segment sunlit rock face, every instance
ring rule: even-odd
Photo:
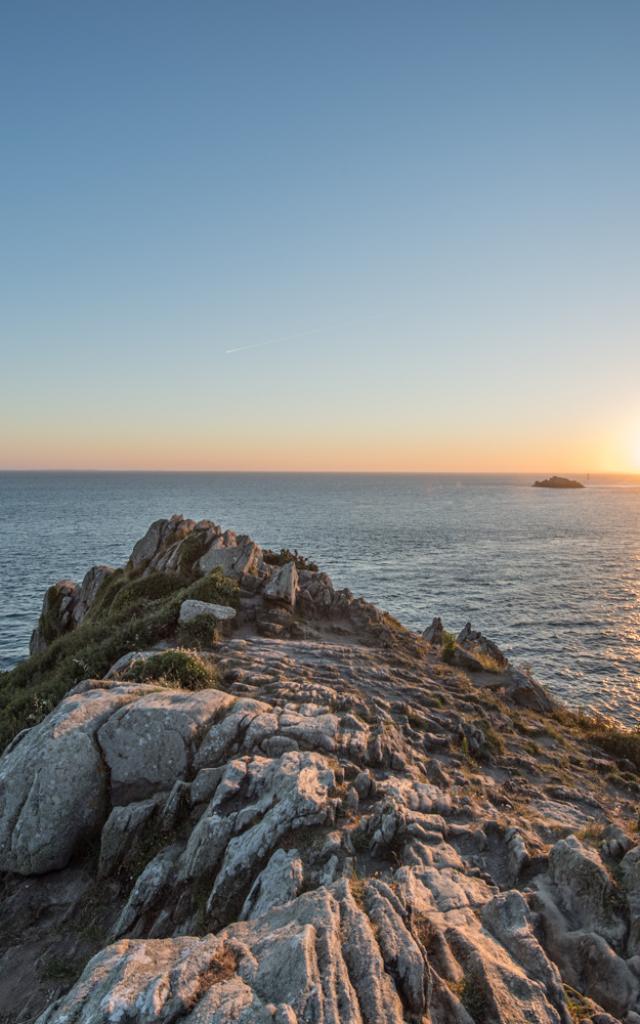
[[[123,570],[95,570],[78,589],[66,581],[51,596],[42,628],[47,662],[33,658],[34,682],[49,679],[66,647],[102,624],[115,627],[102,677],[79,680],[54,708],[16,737],[0,759],[0,867],[5,877],[0,913],[0,1002],[7,1021],[37,1020],[43,1024],[222,1024],[264,1022],[280,1024],[499,1024],[640,1022],[638,951],[640,892],[633,767],[594,745],[575,718],[552,703],[537,681],[510,664],[490,640],[468,626],[455,639],[438,620],[420,638],[295,556],[275,555],[215,524],[174,518],[153,524]],[[60,595],[67,600],[63,630],[50,626]],[[122,651],[116,638],[132,635],[137,645]],[[145,635],[127,632],[132,615]]]

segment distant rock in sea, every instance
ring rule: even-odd
[[[544,480],[534,482],[533,486],[538,488],[559,489],[583,489],[584,485],[578,481],[563,477],[553,476]]]

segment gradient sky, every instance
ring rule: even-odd
[[[0,5],[0,167],[2,399],[0,406],[1,468],[107,468],[604,471],[640,469],[640,8],[638,0],[534,0],[279,2],[23,0]]]

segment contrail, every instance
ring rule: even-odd
[[[284,343],[306,337],[310,335],[319,333],[319,329],[314,329],[303,333],[272,340],[241,346],[225,350],[225,354],[231,354],[248,350],[260,348]]]

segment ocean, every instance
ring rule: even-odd
[[[439,614],[449,630],[457,632],[467,620],[501,645],[508,656],[531,667],[537,678],[568,703],[602,711],[632,726],[640,721],[640,478],[593,477],[581,492],[532,489],[532,475],[438,475],[199,473],[0,473],[0,478],[0,668],[8,669],[25,655],[46,587],[61,577],[80,579],[93,563],[121,564],[152,521],[178,511],[191,518],[208,518],[272,548],[290,547],[314,559],[335,581],[390,611],[411,629],[422,630]]]

